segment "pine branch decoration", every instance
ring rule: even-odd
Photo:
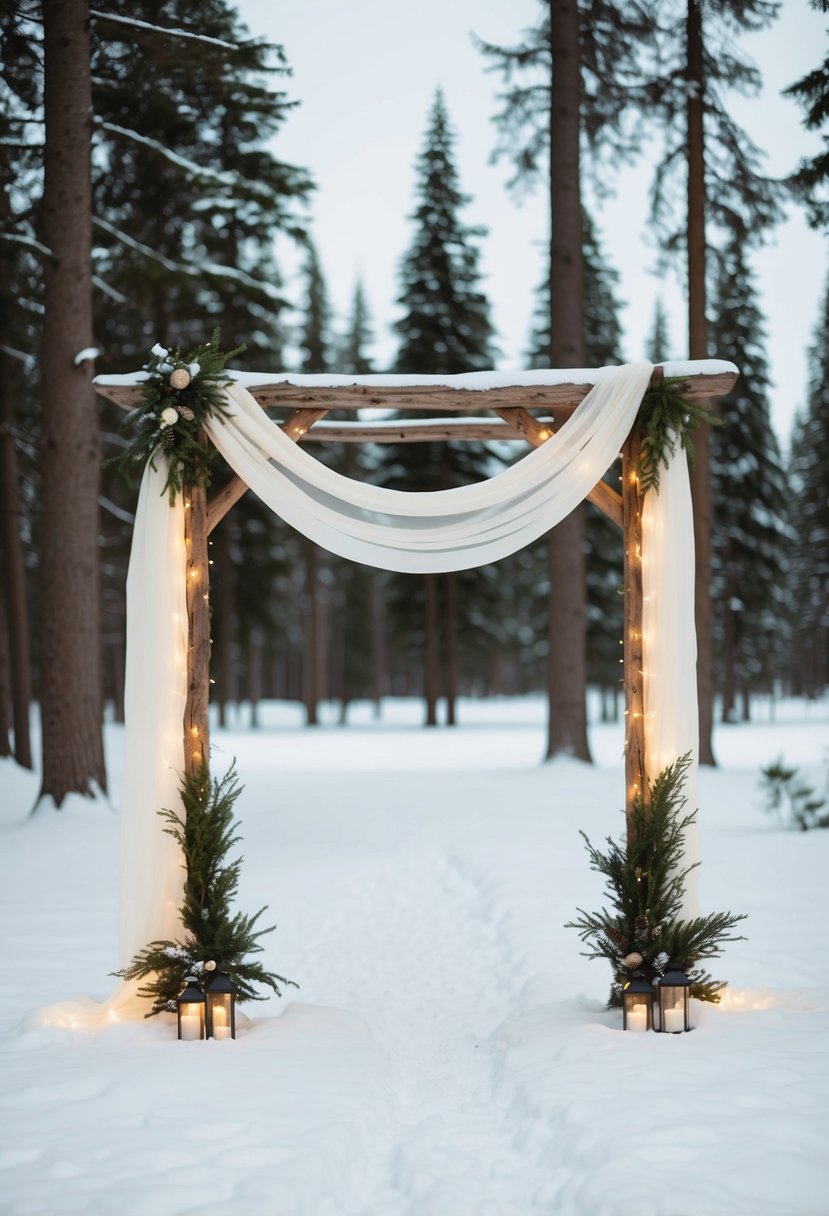
[[[684,788],[691,757],[688,752],[663,770],[649,787],[647,801],[640,796],[632,807],[630,838],[624,845],[608,837],[606,850],[598,849],[582,831],[591,869],[606,877],[605,894],[610,907],[594,913],[578,908],[579,918],[565,926],[576,929],[588,949],[583,952],[587,958],[607,958],[613,971],[608,1007],[620,1007],[623,989],[638,967],[652,983],[662,975],[670,959],[689,976],[692,997],[715,1002],[726,982],[714,980],[698,963],[721,956],[726,943],[743,939],[732,932],[745,915],[717,913],[687,921],[679,919],[688,875],[699,863],[684,867],[684,832],[696,819],[696,810],[686,813]]]
[[[166,824],[163,830],[177,841],[183,852],[187,874],[180,913],[185,935],[181,941],[156,940],[140,951],[126,968],[114,974],[124,979],[146,981],[137,992],[154,1003],[146,1016],[174,1010],[186,976],[193,975],[203,984],[211,969],[208,964],[218,965],[232,981],[237,1001],[262,1000],[256,985],[265,986],[282,996],[280,985],[296,987],[295,983],[269,971],[249,956],[262,952],[261,938],[275,929],[257,927],[265,906],[251,916],[230,909],[237,892],[242,858],[227,861],[228,852],[240,841],[232,809],[241,791],[233,765],[221,780],[210,780],[207,766],[183,778],[181,790],[183,814],[166,808],[158,813]]]
[[[636,467],[640,490],[643,494],[652,488],[659,492],[660,467],[668,467],[669,459],[675,455],[678,443],[687,454],[689,464],[693,467],[695,453],[691,433],[701,423],[718,426],[723,424],[707,408],[690,402],[679,394],[675,386],[682,382],[682,378],[670,378],[648,390],[644,395],[636,421],[642,433],[642,437]]]
[[[134,435],[126,450],[112,461],[129,483],[142,474],[148,461],[154,469],[158,458],[164,458],[167,470],[165,489],[172,505],[185,485],[210,485],[210,466],[216,451],[203,442],[202,429],[205,419],[227,415],[222,388],[231,380],[223,372],[228,361],[245,350],[244,344],[227,353],[220,350],[220,331],[216,328],[208,341],[197,346],[185,356],[178,347],[172,352],[158,344],[153,347],[144,368],[148,375],[141,385],[141,404],[127,414],[119,429],[134,429]]]

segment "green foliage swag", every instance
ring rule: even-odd
[[[676,453],[677,443],[687,454],[689,462],[693,467],[695,453],[691,433],[700,423],[722,425],[720,420],[713,416],[707,408],[690,402],[680,395],[675,386],[683,382],[682,378],[667,378],[663,383],[648,389],[644,395],[636,421],[643,433],[636,468],[641,492],[645,494],[651,487],[659,492],[660,466],[668,467],[669,459]]]
[[[611,907],[592,914],[578,907],[579,918],[565,927],[575,928],[590,950],[583,952],[588,958],[607,958],[614,973],[607,1007],[621,1007],[623,990],[635,970],[640,969],[651,982],[661,977],[670,960],[678,965],[690,979],[691,995],[701,1000],[716,1002],[726,981],[714,980],[698,963],[721,956],[725,943],[744,939],[731,931],[746,916],[720,912],[686,921],[679,918],[687,876],[699,863],[683,868],[683,831],[695,821],[696,811],[685,813],[684,786],[691,755],[687,753],[662,771],[650,787],[647,801],[640,796],[633,805],[631,839],[623,845],[608,838],[606,852],[596,848],[582,831],[592,868],[606,877],[606,891]]]
[[[126,980],[146,980],[138,994],[154,1001],[148,1017],[163,1011],[174,1011],[186,976],[192,975],[203,983],[212,969],[205,965],[213,963],[230,977],[238,1002],[266,999],[256,993],[255,985],[265,985],[281,996],[280,984],[296,987],[294,982],[266,971],[259,962],[250,960],[250,955],[261,952],[260,939],[276,927],[256,928],[265,906],[252,916],[230,911],[236,894],[242,857],[226,862],[228,851],[239,841],[232,809],[241,791],[233,765],[221,780],[210,780],[206,764],[195,774],[183,777],[181,791],[183,815],[168,809],[158,812],[167,824],[163,831],[174,837],[183,850],[187,874],[180,916],[186,935],[182,941],[157,940],[142,949],[127,967],[114,974]]]
[[[185,356],[178,347],[172,352],[157,344],[153,348],[144,367],[148,377],[141,383],[141,404],[127,415],[119,428],[123,430],[136,429],[127,450],[114,461],[128,481],[142,474],[147,461],[155,468],[155,460],[161,455],[166,456],[167,474],[165,486],[172,504],[185,485],[207,486],[210,482],[210,463],[216,457],[215,449],[201,441],[200,432],[206,419],[226,414],[222,389],[231,380],[223,373],[227,362],[245,349],[244,344],[227,353],[220,350],[220,331],[216,328],[208,341],[197,346]]]

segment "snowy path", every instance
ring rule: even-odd
[[[392,723],[378,729],[300,731],[277,719],[271,732],[216,735],[217,759],[236,755],[246,789],[239,805],[244,846],[241,904],[249,910],[267,902],[279,929],[267,940],[266,962],[302,984],[283,998],[253,1007],[236,1043],[178,1044],[165,1020],[116,1025],[97,1032],[38,1028],[31,1011],[80,991],[103,997],[114,961],[116,817],[99,805],[27,822],[35,781],[10,766],[1,767],[0,845],[7,859],[0,891],[8,940],[0,998],[0,1213],[4,1216],[310,1216],[720,1216],[826,1216],[829,1122],[829,985],[824,964],[829,833],[785,833],[769,825],[757,807],[756,764],[781,751],[816,781],[828,735],[826,716],[723,732],[718,742],[727,767],[703,775],[703,902],[749,912],[748,937],[712,969],[733,981],[723,1008],[695,1010],[696,1032],[684,1037],[621,1035],[617,1016],[602,1009],[608,978],[601,964],[586,962],[564,921],[601,898],[576,832],[581,825],[595,839],[620,830],[619,732],[594,731],[597,766],[537,764],[543,721],[536,702],[466,707],[467,726],[455,732],[425,732]],[[108,735],[117,793],[120,734]]]

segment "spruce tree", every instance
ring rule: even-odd
[[[823,149],[812,157],[803,158],[797,170],[790,179],[790,183],[798,195],[806,204],[810,225],[817,229],[824,229],[829,222],[829,194],[826,189],[829,178],[829,135],[825,129],[829,116],[829,53],[820,65],[784,90],[784,95],[794,98],[805,111],[803,125],[808,130],[822,133]],[[812,7],[823,12],[829,12],[829,0],[811,0]]]
[[[652,328],[647,343],[646,357],[655,363],[661,363],[667,361],[670,357],[671,340],[669,335],[668,320],[662,299],[658,297],[655,306]]]
[[[764,320],[758,306],[756,287],[744,246],[736,233],[720,259],[714,294],[711,333],[718,349],[728,352],[741,371],[733,392],[720,400],[721,425],[711,434],[713,519],[712,550],[715,635],[724,721],[736,719],[736,699],[741,693],[746,707],[750,691],[773,687],[786,646],[787,569],[790,534],[786,521],[787,491],[780,450],[772,427],[768,397],[769,376],[765,352]]]
[[[493,335],[488,302],[480,288],[479,251],[476,242],[484,230],[464,224],[458,215],[469,199],[461,192],[454,157],[454,140],[442,92],[438,89],[429,113],[424,145],[416,163],[417,205],[411,217],[416,229],[400,269],[401,293],[397,300],[405,314],[394,324],[401,341],[395,363],[395,371],[422,374],[454,374],[488,369],[494,362]],[[424,679],[428,725],[436,724],[436,701],[442,690],[447,696],[449,722],[453,720],[458,665],[456,638],[472,636],[467,630],[458,631],[471,607],[470,601],[485,584],[485,575],[466,573],[419,578],[398,575],[393,579],[389,605],[425,660]],[[480,480],[491,474],[494,460],[485,446],[456,442],[390,445],[386,452],[384,484],[400,489],[440,490]],[[443,632],[444,658],[440,659],[439,632]],[[443,688],[439,689],[441,667],[445,678]]]
[[[792,622],[793,676],[796,691],[812,696],[820,696],[829,685],[829,497],[826,492],[826,471],[829,466],[829,289],[827,285],[810,355],[810,373],[806,408],[798,416],[794,425],[789,471],[793,542],[789,593]]]
[[[338,352],[336,371],[360,375],[369,374],[373,371],[372,362],[367,352],[373,341],[370,314],[362,282],[359,278],[355,285],[347,330],[341,341]]]
[[[305,276],[305,294],[302,310],[303,317],[298,345],[300,349],[300,371],[308,373],[322,373],[330,369],[331,337],[330,333],[331,315],[325,281],[315,244],[309,238],[304,272]]]

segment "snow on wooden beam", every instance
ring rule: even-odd
[[[248,389],[262,407],[321,408],[328,410],[416,410],[458,413],[515,408],[538,409],[559,413],[574,410],[602,374],[602,369],[553,370],[485,372],[453,376],[376,375],[362,376],[245,373],[229,371],[228,376]],[[734,364],[718,360],[671,361],[656,368],[655,379],[673,379],[678,393],[693,403],[728,394],[739,375]],[[146,373],[140,372],[122,376],[104,375],[93,381],[96,391],[124,409],[131,409],[140,403],[140,385]]]

